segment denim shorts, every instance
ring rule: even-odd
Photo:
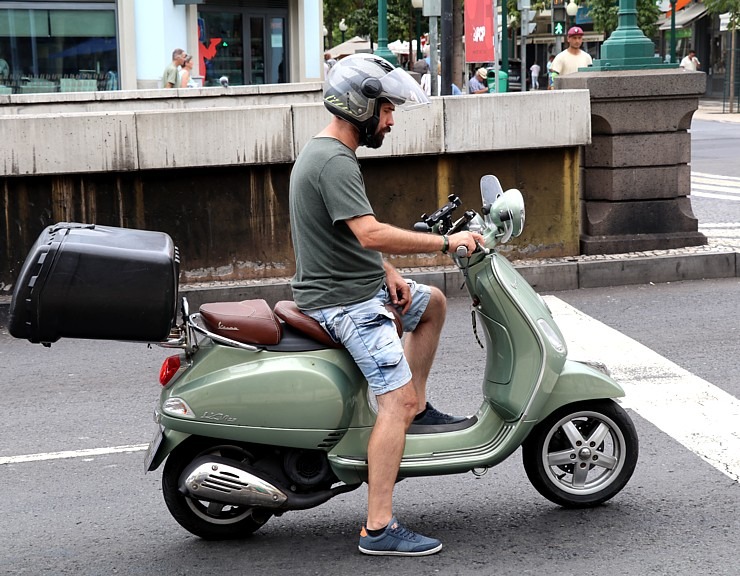
[[[402,342],[398,335],[392,313],[385,309],[385,304],[392,302],[385,285],[374,297],[366,301],[344,306],[338,306],[302,311],[307,315],[318,321],[334,341],[342,343],[351,355],[367,380],[370,387],[377,396],[399,388],[411,381],[412,374],[404,354]],[[417,326],[430,300],[431,290],[429,286],[407,280],[411,291],[411,305],[407,313],[401,316],[403,332],[412,332]]]

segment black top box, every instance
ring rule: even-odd
[[[27,256],[14,289],[9,316],[9,331],[15,337],[46,344],[57,341],[60,337],[151,342],[158,342],[166,339],[176,318],[179,268],[179,254],[170,236],[161,232],[64,222],[48,227],[43,231]]]

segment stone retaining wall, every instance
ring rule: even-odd
[[[315,87],[290,94],[282,91],[271,104],[245,105],[245,98],[261,98],[261,94],[235,94],[230,98],[214,94],[215,87],[173,96],[164,90],[149,98],[113,99],[83,94],[67,95],[69,102],[26,102],[13,95],[0,109],[0,204],[3,214],[0,227],[4,256],[0,265],[0,294],[10,291],[26,253],[44,226],[59,221],[78,221],[164,231],[172,235],[182,254],[183,282],[252,279],[290,276],[294,265],[288,225],[288,181],[292,163],[304,144],[329,120]],[[585,89],[572,91],[434,98],[430,108],[396,113],[396,124],[381,150],[358,150],[369,195],[380,219],[408,229],[422,213],[434,210],[452,193],[459,194],[467,207],[479,208],[478,181],[483,174],[497,174],[505,187],[521,188],[527,204],[527,224],[523,236],[511,245],[517,258],[578,255],[579,209],[579,149],[590,142],[589,94]],[[391,256],[398,266],[411,267],[445,263],[443,255]],[[116,101],[109,111],[98,108],[106,101]]]

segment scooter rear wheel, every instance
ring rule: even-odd
[[[547,499],[564,507],[577,508],[596,506],[615,496],[626,484],[634,472],[638,457],[638,437],[631,419],[621,407],[611,400],[598,400],[581,402],[567,405],[557,410],[536,426],[523,445],[523,462],[528,478],[537,491]]]
[[[174,519],[186,530],[206,540],[221,540],[243,538],[257,531],[272,517],[271,513],[259,508],[220,504],[193,499],[181,493],[179,489],[179,479],[184,469],[196,458],[206,455],[216,455],[242,462],[248,462],[251,458],[250,454],[242,447],[235,445],[228,445],[210,440],[192,438],[176,448],[168,457],[162,476],[163,495],[167,506]]]

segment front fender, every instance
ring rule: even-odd
[[[598,370],[584,363],[572,360],[566,360],[565,364],[546,403],[538,416],[538,420],[541,421],[562,406],[578,401],[621,397],[625,396],[624,389],[614,380],[609,376]]]

